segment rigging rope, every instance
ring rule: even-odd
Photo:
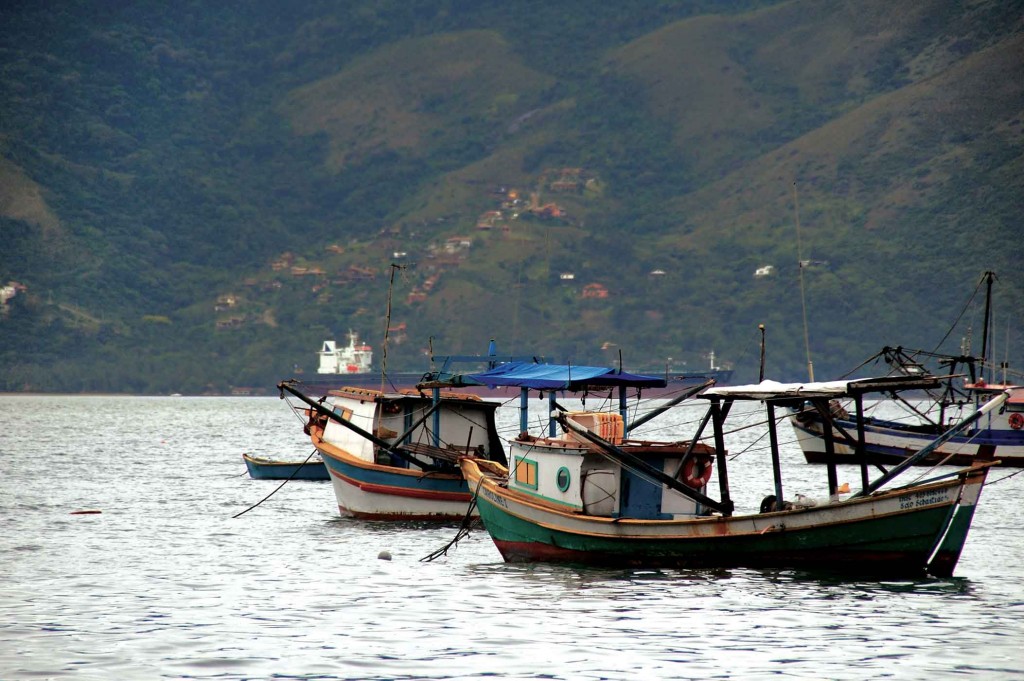
[[[984,274],[979,281],[974,291],[950,328],[936,346],[933,352],[937,352],[938,350],[954,330],[971,304],[973,302],[985,280]]]

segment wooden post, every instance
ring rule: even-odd
[[[780,454],[779,452],[774,405],[770,402],[766,402],[768,428],[773,474],[775,486],[776,506],[775,510],[779,511],[783,510],[783,492],[781,474]]]
[[[623,422],[624,431],[623,432],[623,439],[628,435],[628,431],[626,429],[628,426],[628,406],[626,392],[626,387],[623,385],[618,387],[619,407],[619,412]]]
[[[729,489],[724,438],[723,424],[728,411],[728,406],[723,408],[718,398],[714,397],[711,401],[711,406],[717,464],[721,501],[722,506],[730,512],[722,514],[731,517],[733,505]],[[731,401],[727,404],[731,406]]]
[[[528,432],[528,415],[529,411],[528,404],[529,392],[528,388],[522,387],[520,394],[520,432],[524,433]]]
[[[829,399],[816,398],[812,402],[822,419],[823,433],[825,448],[828,483],[828,494],[830,497],[837,493],[838,484],[835,457],[835,443],[831,416],[829,412]]]
[[[765,369],[765,327],[763,323],[758,325],[761,333],[760,353],[759,383],[764,381]]]
[[[863,394],[859,393],[854,395],[856,412],[857,428],[856,459],[860,465],[861,473],[861,486],[862,490],[866,490],[869,484],[869,480],[867,464],[866,442],[864,422]]]
[[[553,437],[557,436],[556,421],[552,416],[552,414],[556,409],[556,392],[552,389],[548,394],[548,399],[549,437]]]

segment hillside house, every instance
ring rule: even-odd
[[[238,303],[238,299],[236,295],[232,294],[221,294],[216,300],[214,307],[215,311],[221,311],[235,307]]]
[[[479,230],[484,231],[489,230],[495,227],[497,223],[503,221],[503,214],[498,210],[491,210],[483,213],[478,217],[476,227]]]
[[[606,287],[599,283],[591,283],[584,286],[581,294],[583,299],[605,299],[609,297],[609,293]]]
[[[0,305],[6,306],[9,300],[15,297],[18,293],[28,291],[26,286],[15,281],[11,281],[6,285],[0,288]]]
[[[567,214],[561,207],[554,203],[549,203],[542,206],[533,207],[529,209],[529,212],[541,218],[552,219],[563,219],[567,218]]]
[[[317,276],[321,276],[325,275],[324,270],[318,267],[297,266],[293,266],[290,270],[291,275],[295,277]]]
[[[578,192],[582,186],[582,182],[578,179],[568,179],[562,178],[550,183],[549,187],[551,191],[564,193],[571,192]]]
[[[281,271],[289,268],[293,263],[295,259],[295,255],[289,252],[285,252],[270,264],[273,271]]]
[[[446,240],[443,248],[445,252],[450,254],[463,252],[469,250],[472,244],[472,238],[462,236],[450,237]]]
[[[377,273],[375,268],[352,265],[345,271],[345,281],[360,281],[371,280],[375,278]]]
[[[216,329],[223,330],[241,327],[245,322],[245,316],[234,316],[224,319],[216,321]]]
[[[754,275],[755,278],[763,278],[771,276],[774,274],[775,269],[773,265],[765,265],[756,269]]]

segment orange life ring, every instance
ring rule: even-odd
[[[1024,416],[1019,412],[1013,412],[1009,417],[1009,424],[1013,429],[1018,430],[1024,428]]]
[[[699,489],[705,486],[711,477],[713,469],[712,463],[709,459],[699,456],[692,456],[686,463],[683,469],[683,482],[688,486],[695,489]]]

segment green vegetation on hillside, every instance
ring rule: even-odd
[[[5,35],[0,43],[0,285],[21,285],[0,310],[0,390],[222,393],[241,386],[266,388],[298,371],[313,372],[320,341],[354,329],[375,346],[383,339],[391,263],[402,264],[393,292],[389,367],[425,370],[428,342],[439,352],[478,352],[494,337],[504,350],[583,362],[625,362],[630,369],[704,364],[710,351],[735,365],[739,381],[756,377],[758,323],[768,326],[770,376],[793,380],[805,377],[796,226],[798,216],[816,378],[835,377],[886,343],[930,348],[943,337],[983,270],[997,271],[996,352],[1024,368],[1024,286],[1018,253],[1024,202],[1024,2],[927,0],[908,8],[881,1],[762,0],[685,2],[553,3],[436,0],[278,3],[260,0],[238,7],[144,2],[98,8],[89,2],[10,3],[0,10]],[[979,320],[968,315],[945,349],[955,350],[968,329],[980,337]]]

